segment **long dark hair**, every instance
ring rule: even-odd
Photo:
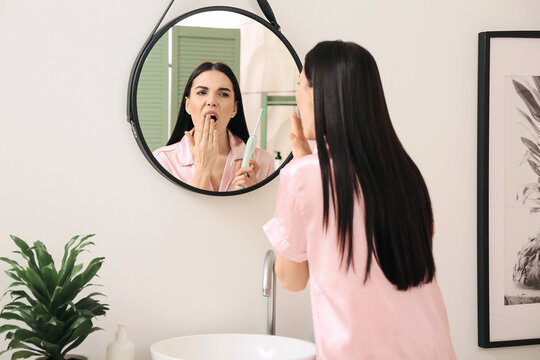
[[[193,82],[196,77],[205,71],[216,70],[221,72],[227,76],[232,83],[236,103],[237,101],[237,111],[235,115],[229,122],[227,128],[235,135],[242,139],[246,143],[249,137],[249,131],[247,127],[244,112],[242,99],[239,84],[233,72],[230,67],[223,63],[215,62],[204,62],[194,69],[187,82],[185,88],[182,98],[178,116],[176,124],[170,138],[166,144],[169,145],[179,142],[184,135],[184,131],[190,131],[194,126],[191,115],[186,112],[185,105],[186,97],[189,97]]]
[[[318,44],[306,55],[304,72],[313,89],[316,138],[323,188],[323,225],[328,226],[330,195],[336,219],[338,240],[342,263],[346,260],[346,268],[353,267],[353,229],[354,215],[354,204],[356,199],[362,199],[364,204],[365,228],[368,250],[364,282],[368,278],[373,253],[387,279],[401,290],[431,282],[435,273],[435,266],[432,252],[433,218],[430,197],[422,175],[399,141],[391,123],[376,62],[369,52],[355,43],[339,41],[326,41]]]

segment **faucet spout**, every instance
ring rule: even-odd
[[[262,294],[264,297],[268,297],[267,306],[267,334],[271,335],[275,335],[275,314],[276,284],[275,270],[274,269],[276,256],[274,250],[267,250],[264,261],[263,271]]]

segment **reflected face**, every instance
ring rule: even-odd
[[[304,135],[308,140],[315,140],[315,127],[314,112],[313,93],[313,89],[305,75],[304,71],[303,69],[299,77],[299,85],[296,94],[296,98],[297,104],[301,117]]]
[[[201,128],[206,115],[213,115],[216,120],[216,129],[220,132],[225,132],[230,119],[236,115],[237,109],[237,104],[231,80],[222,72],[215,70],[210,70],[199,74],[194,80],[189,95],[186,99],[185,106],[187,112],[191,115],[195,128]]]

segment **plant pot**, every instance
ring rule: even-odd
[[[88,360],[88,358],[84,356],[78,355],[76,355],[68,354],[64,360]],[[36,360],[47,360],[50,358],[44,357],[40,357]]]

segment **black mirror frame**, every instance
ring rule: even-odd
[[[278,26],[272,24],[257,15],[245,10],[233,7],[225,6],[211,6],[193,10],[179,16],[170,21],[163,26],[149,38],[138,55],[136,59],[130,75],[128,91],[128,100],[127,119],[131,126],[133,134],[141,151],[149,162],[158,172],[169,180],[178,185],[190,190],[201,194],[219,196],[227,196],[243,194],[257,189],[263,186],[272,180],[278,175],[280,171],[293,157],[291,152],[278,169],[265,179],[251,187],[239,190],[222,192],[214,191],[210,191],[194,187],[179,180],[162,167],[152,154],[145,140],[141,130],[137,110],[136,94],[140,75],[145,60],[148,55],[155,44],[161,37],[166,32],[173,26],[180,21],[196,14],[212,11],[227,11],[237,13],[250,18],[258,22],[267,28],[278,37],[287,48],[301,73],[302,67],[299,57],[290,43],[281,33]]]

